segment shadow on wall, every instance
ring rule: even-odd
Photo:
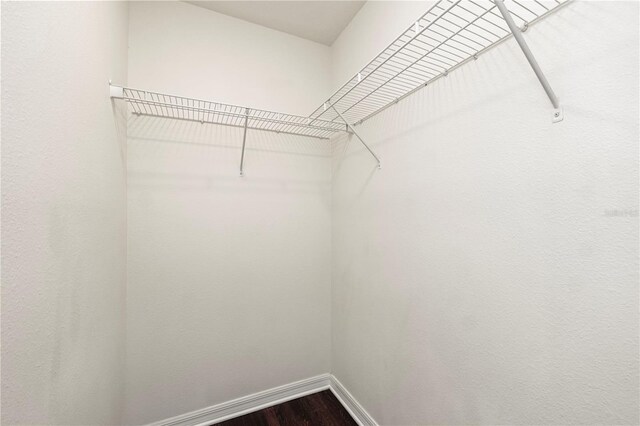
[[[111,99],[111,109],[112,109],[114,125],[116,130],[118,146],[122,163],[122,164],[126,166],[126,156],[127,134],[127,124],[128,106],[123,102],[117,102]]]
[[[165,191],[213,191],[270,192],[300,192],[315,193],[330,191],[330,168],[331,148],[328,140],[248,129],[244,163],[245,177],[239,176],[243,129],[234,127],[198,123],[183,120],[131,115],[128,121],[128,184],[130,188],[151,189]]]
[[[333,154],[332,175],[333,179],[339,179],[344,166],[347,162],[351,161],[350,165],[353,166],[357,164],[358,169],[349,179],[351,180],[352,196],[350,204],[356,202],[362,195],[371,183],[376,174],[381,172],[375,159],[357,139],[353,134],[342,133],[331,139],[331,149]],[[375,153],[377,146],[373,143],[372,147]]]

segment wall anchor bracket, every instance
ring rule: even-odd
[[[562,121],[564,118],[563,112],[563,108],[561,107],[560,107],[553,110],[552,121],[554,123]]]
[[[124,97],[124,89],[123,87],[114,85],[109,80],[109,85],[110,97],[113,98],[120,99]]]

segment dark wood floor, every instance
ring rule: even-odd
[[[357,426],[357,424],[342,405],[335,397],[329,389],[324,391],[293,400],[249,414],[226,421],[218,424],[224,426],[297,426],[301,425],[314,426]]]

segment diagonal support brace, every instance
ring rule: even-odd
[[[373,151],[364,141],[358,134],[354,128],[337,109],[334,105],[331,105],[331,106],[337,114],[345,123],[348,129],[350,129],[353,133],[360,141],[371,154],[374,157],[378,164],[378,168],[380,169],[381,168],[381,164],[380,160],[377,156]]]
[[[246,140],[248,124],[249,112],[250,112],[249,108],[245,108],[245,119],[243,136],[242,149],[240,167],[240,176],[243,177],[244,175],[243,169],[245,152]]]
[[[504,3],[504,0],[494,0],[496,5],[529,63],[550,100],[555,109],[553,122],[562,121],[562,113],[558,99],[528,46],[520,30],[515,23]]]

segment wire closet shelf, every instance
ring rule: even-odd
[[[322,120],[312,120],[308,117],[294,115],[216,102],[159,93],[125,87],[114,87],[112,97],[121,98],[128,102],[134,115],[140,115],[184,120],[243,128],[258,130],[328,139],[335,133],[347,131],[344,123]]]
[[[310,115],[310,118],[341,122],[343,116],[349,123],[359,124],[425,86],[442,77],[508,38],[512,33],[499,8],[498,1],[484,0],[440,0],[359,72],[339,89]],[[571,0],[504,0],[504,4],[515,24],[523,32],[532,24],[558,9]]]
[[[556,96],[521,33],[533,24],[572,0],[440,0],[359,72],[307,117],[222,103],[110,85],[111,97],[128,102],[134,114],[192,121],[244,128],[240,164],[240,175],[243,175],[247,129],[267,131],[326,139],[339,132],[350,132],[361,142],[380,166],[380,159],[353,127],[362,122],[470,61],[513,35],[554,107],[553,122],[562,121],[562,110]]]

